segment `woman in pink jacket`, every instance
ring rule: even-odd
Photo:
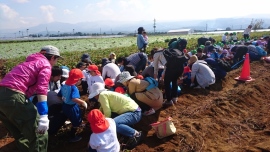
[[[47,150],[48,136],[47,132],[49,124],[48,115],[47,97],[47,93],[49,81],[51,74],[51,70],[52,66],[56,63],[60,55],[58,48],[49,45],[41,48],[41,52],[32,54],[27,57],[25,62],[21,63],[15,67],[4,77],[0,83],[0,120],[4,125],[11,133],[16,140],[19,151],[37,151],[41,152],[42,151],[46,152]],[[38,102],[35,107],[33,103],[29,102],[28,98],[35,94],[37,94]]]

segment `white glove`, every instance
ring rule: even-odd
[[[48,115],[40,115],[40,118],[38,124],[37,133],[42,134],[44,134],[49,128],[49,122]]]
[[[82,106],[86,108],[84,109],[87,109],[87,104],[88,103],[84,102],[83,101]]]

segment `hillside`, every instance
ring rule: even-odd
[[[147,135],[142,144],[136,147],[133,152],[147,151],[148,152],[164,151],[168,152],[187,151],[270,151],[270,96],[269,92],[270,88],[269,84],[270,78],[270,64],[261,61],[251,63],[251,77],[256,80],[245,83],[234,80],[241,72],[241,68],[228,73],[225,80],[218,82],[209,88],[210,90],[184,88],[183,93],[179,98],[175,107],[170,107],[166,109],[162,109],[155,114],[150,116],[144,116],[140,122],[135,127],[139,130],[143,130]],[[82,141],[75,143],[68,143],[65,135],[66,128],[62,129],[58,137],[50,137],[49,152],[67,152],[75,151],[82,152],[86,151],[86,146],[89,139],[90,130],[87,123],[84,129]],[[162,139],[158,139],[155,135],[149,124],[158,120],[161,120],[169,116],[171,116],[177,129],[176,135]],[[7,133],[0,122],[0,152],[6,152],[17,151],[13,138],[9,137],[3,138]],[[83,98],[86,99],[85,95]]]

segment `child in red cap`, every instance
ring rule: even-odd
[[[189,86],[190,86],[191,82],[191,71],[189,66],[185,66],[184,69],[184,71],[182,79],[183,83],[182,81],[182,85]]]
[[[103,83],[105,86],[103,78],[101,75],[101,72],[99,71],[97,66],[95,65],[89,65],[88,68],[88,72],[90,75],[87,79],[88,87],[88,91],[90,95],[92,91],[91,88],[91,87],[94,83],[99,82]]]
[[[87,118],[90,124],[91,129],[93,133],[91,134],[89,142],[89,152],[95,151],[99,152],[108,151],[115,152],[119,152],[120,150],[120,145],[117,138],[116,125],[115,121],[111,118],[105,118],[105,117],[100,110],[96,109],[92,109],[88,115],[88,118]]]
[[[69,77],[66,81],[66,82],[61,88],[58,94],[58,96],[62,98],[63,102],[63,112],[68,118],[71,122],[72,123],[71,136],[70,142],[75,142],[81,140],[81,137],[76,135],[77,126],[78,127],[81,125],[82,121],[81,111],[79,105],[81,105],[87,109],[87,103],[84,101],[80,99],[79,91],[76,85],[78,85],[81,83],[81,79],[84,78],[82,71],[79,69],[72,69],[69,73]]]

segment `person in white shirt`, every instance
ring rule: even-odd
[[[251,30],[252,29],[252,25],[250,25],[244,30],[243,35],[244,39],[249,39]]]
[[[97,151],[98,152],[119,152],[120,150],[120,144],[117,138],[116,125],[115,121],[111,118],[105,118],[105,117],[100,110],[96,109],[92,109],[88,115],[88,118],[87,118],[90,124],[91,129],[93,133],[91,134],[89,142],[89,152]]]
[[[227,41],[228,32],[226,32],[222,37],[222,41],[221,42],[225,45]]]
[[[107,78],[111,78],[114,82],[116,78],[121,72],[120,69],[115,63],[105,63],[107,64],[103,64],[102,75],[103,79],[105,80]]]
[[[91,65],[88,67],[88,71],[90,75],[90,76],[87,77],[88,90],[89,94],[90,95],[92,91],[91,88],[92,85],[97,82],[100,82],[105,85],[104,81],[99,70],[98,71],[98,67],[95,65]]]

